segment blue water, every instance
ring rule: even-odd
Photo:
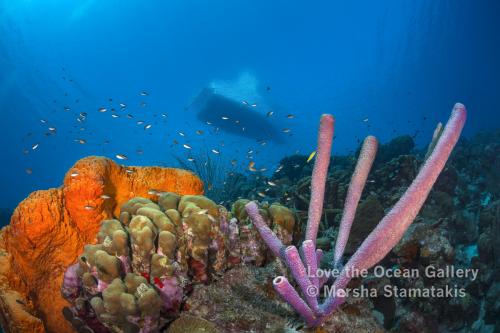
[[[437,122],[446,120],[455,101],[463,102],[470,109],[465,135],[471,135],[480,130],[498,128],[500,117],[497,101],[500,90],[500,6],[497,1],[433,0],[411,1],[271,1],[267,0],[169,1],[87,0],[77,1],[43,0],[0,0],[0,98],[2,162],[0,168],[0,208],[12,208],[33,190],[59,186],[66,171],[76,160],[88,155],[102,155],[114,158],[115,154],[126,154],[130,165],[177,165],[174,155],[185,158],[187,151],[181,144],[187,143],[195,149],[218,149],[223,160],[237,159],[239,169],[247,169],[247,150],[253,149],[257,167],[275,168],[280,158],[297,151],[308,155],[315,147],[317,125],[320,113],[333,113],[337,119],[334,153],[346,153],[355,148],[364,136],[371,133],[384,142],[399,134],[416,135],[417,144],[422,146],[428,141]],[[285,145],[269,143],[262,147],[254,140],[222,132],[214,133],[209,126],[198,121],[194,113],[184,109],[202,89],[213,80],[234,80],[243,72],[250,72],[266,90],[266,96],[276,111],[272,119],[278,127],[291,129]],[[121,109],[117,103],[127,103],[126,111],[117,111],[122,117],[113,119],[110,112],[98,113],[100,107]],[[76,121],[80,112],[88,113],[83,125]],[[58,134],[45,137],[48,127],[56,127]],[[149,130],[136,123],[139,119],[153,125]],[[134,114],[134,120],[123,117],[128,113]],[[86,140],[86,144],[77,143],[78,138]],[[196,130],[204,131],[203,135],[194,134]]]

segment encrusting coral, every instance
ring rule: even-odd
[[[375,138],[370,136],[366,138],[347,193],[344,210],[336,246],[333,267],[340,271],[332,286],[335,291],[344,290],[352,279],[382,260],[399,241],[420,210],[458,140],[466,119],[466,109],[458,102],[454,107],[450,118],[443,130],[440,124],[433,137],[427,159],[413,182],[403,195],[390,211],[367,237],[350,259],[343,266],[342,259],[358,203],[376,154],[377,142]],[[330,115],[322,115],[318,137],[318,149],[311,182],[311,199],[309,205],[306,239],[302,244],[300,253],[294,245],[286,247],[264,221],[255,202],[246,203],[245,209],[264,240],[274,255],[285,262],[299,287],[302,298],[285,276],[277,276],[273,282],[275,289],[304,319],[309,326],[314,327],[321,325],[345,300],[344,293],[334,293],[325,299],[323,304],[319,304],[319,291],[325,282],[316,277],[314,273],[310,276],[307,272],[317,272],[323,251],[316,249],[316,240],[323,208],[325,186],[330,159],[334,118]]]
[[[77,162],[67,173],[62,187],[48,190],[34,192],[15,209],[10,224],[0,231],[0,319],[5,332],[75,332],[70,324],[63,318],[62,309],[69,304],[61,295],[60,289],[63,279],[64,270],[73,263],[86,244],[94,243],[102,221],[110,219],[117,215],[121,205],[128,200],[137,196],[156,198],[157,191],[171,191],[185,195],[203,194],[203,184],[199,178],[190,172],[178,169],[154,167],[125,167],[103,157],[87,157]],[[119,243],[123,234],[117,233],[113,240],[118,252],[126,249]],[[100,252],[99,261],[115,261]],[[110,223],[106,232],[110,234],[116,224]],[[115,272],[111,270],[104,277],[108,280]]]
[[[262,265],[268,256],[268,251],[257,232],[249,221],[243,208],[248,201],[240,200],[233,205],[232,213],[202,195],[190,195],[180,196],[171,192],[158,194],[157,202],[137,196],[122,205],[119,219],[105,220],[97,234],[97,245],[85,245],[83,254],[78,257],[78,261],[66,270],[61,294],[73,305],[63,310],[65,317],[77,330],[89,332],[158,332],[179,315],[183,301],[194,283],[206,283],[232,266],[241,262]],[[293,213],[283,205],[262,205],[261,213],[266,217],[266,224],[276,232],[284,244],[291,244],[295,221]]]

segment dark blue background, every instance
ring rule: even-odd
[[[500,118],[497,101],[500,90],[500,44],[499,7],[496,1],[435,0],[411,1],[285,1],[254,0],[228,1],[159,1],[98,0],[64,1],[55,0],[25,1],[0,0],[0,101],[2,162],[0,166],[0,207],[11,209],[32,191],[60,185],[65,171],[79,158],[93,154],[113,157],[118,153],[129,155],[127,163],[137,165],[163,164],[176,165],[173,155],[185,156],[186,150],[180,145],[171,146],[173,138],[199,149],[220,149],[223,160],[237,159],[242,170],[248,165],[245,154],[248,149],[258,150],[256,165],[273,169],[281,157],[298,151],[306,155],[314,151],[318,118],[321,113],[332,113],[337,117],[334,153],[345,153],[357,146],[358,140],[371,133],[385,141],[398,134],[415,134],[418,145],[427,143],[437,122],[446,120],[455,101],[464,102],[470,111],[465,134],[470,135],[482,129],[498,128]],[[223,133],[214,134],[191,113],[182,110],[203,87],[213,79],[235,79],[243,70],[253,73],[264,87],[270,85],[269,97],[276,109],[275,122],[281,128],[292,128],[292,135],[286,145],[259,146],[255,141]],[[117,102],[125,102],[135,119],[112,119],[110,113],[98,113],[98,107],[117,107]],[[88,113],[85,131],[80,131],[75,120],[80,111]],[[146,131],[134,122],[141,118],[154,126]],[[48,125],[57,127],[57,136],[44,137]],[[201,138],[194,133],[198,128],[206,132]],[[86,145],[75,143],[80,137],[88,141]],[[179,137],[177,131],[186,131],[186,138]],[[288,113],[295,113],[296,119],[286,119]],[[30,149],[35,142],[41,144],[37,150]],[[139,96],[142,90],[149,92],[149,96]],[[145,150],[143,155],[135,154],[136,149]],[[25,171],[28,167],[34,172],[29,176]],[[147,102],[147,107],[140,107],[140,102]]]

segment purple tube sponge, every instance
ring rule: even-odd
[[[306,234],[306,238],[301,247],[302,259],[294,246],[284,247],[282,243],[266,224],[260,215],[256,204],[252,201],[246,205],[246,211],[263,239],[274,254],[285,262],[297,283],[302,296],[296,291],[285,277],[277,277],[273,283],[275,289],[304,319],[309,326],[314,327],[325,321],[344,301],[344,293],[336,292],[325,300],[323,304],[318,305],[319,288],[327,281],[318,279],[315,274],[322,253],[315,248],[318,227],[322,213],[325,186],[329,162],[334,120],[331,115],[322,115],[320,123],[317,154],[311,182],[311,196]],[[397,203],[368,236],[342,269],[338,277],[333,283],[331,290],[340,291],[344,289],[352,278],[356,277],[356,273],[370,268],[385,257],[388,253],[399,241],[420,210],[458,140],[466,120],[466,108],[458,102],[454,107],[450,118],[444,129],[436,134],[424,164],[415,179]],[[377,140],[370,136],[365,139],[349,188],[335,250],[333,267],[340,267],[343,254],[354,217],[356,209],[376,154]]]
[[[376,155],[378,144],[377,139],[372,136],[368,136],[364,141],[359,157],[358,161],[353,174],[351,180],[345,202],[344,210],[340,224],[340,228],[335,248],[334,256],[335,266],[338,267],[341,263],[341,259],[343,255],[350,231],[355,215],[356,210],[369,173]]]
[[[325,186],[331,154],[331,148],[334,132],[334,119],[332,115],[325,114],[321,116],[319,133],[318,138],[318,145],[315,162],[312,175],[311,184],[311,195],[308,213],[308,219],[306,233],[306,239],[311,239],[315,244],[323,207]]]

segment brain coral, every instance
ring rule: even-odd
[[[187,171],[171,168],[149,167],[127,167],[116,164],[112,160],[100,157],[87,157],[77,162],[66,174],[63,186],[58,188],[34,192],[15,209],[10,225],[3,228],[0,233],[0,320],[4,329],[8,332],[75,332],[67,320],[63,320],[62,309],[69,304],[63,299],[60,290],[65,269],[74,262],[83,249],[84,245],[95,243],[101,236],[96,237],[102,221],[111,219],[117,215],[121,205],[130,199],[137,196],[152,198],[157,196],[158,191],[168,191],[183,194],[203,194],[203,185],[199,178]],[[142,212],[160,224],[166,221],[149,214],[155,214],[144,207]],[[98,259],[106,262],[114,260],[107,257]],[[114,241],[117,247],[119,243],[119,234]],[[163,237],[168,248],[168,237]],[[115,272],[109,271],[110,277]],[[139,229],[137,237],[141,237]]]

